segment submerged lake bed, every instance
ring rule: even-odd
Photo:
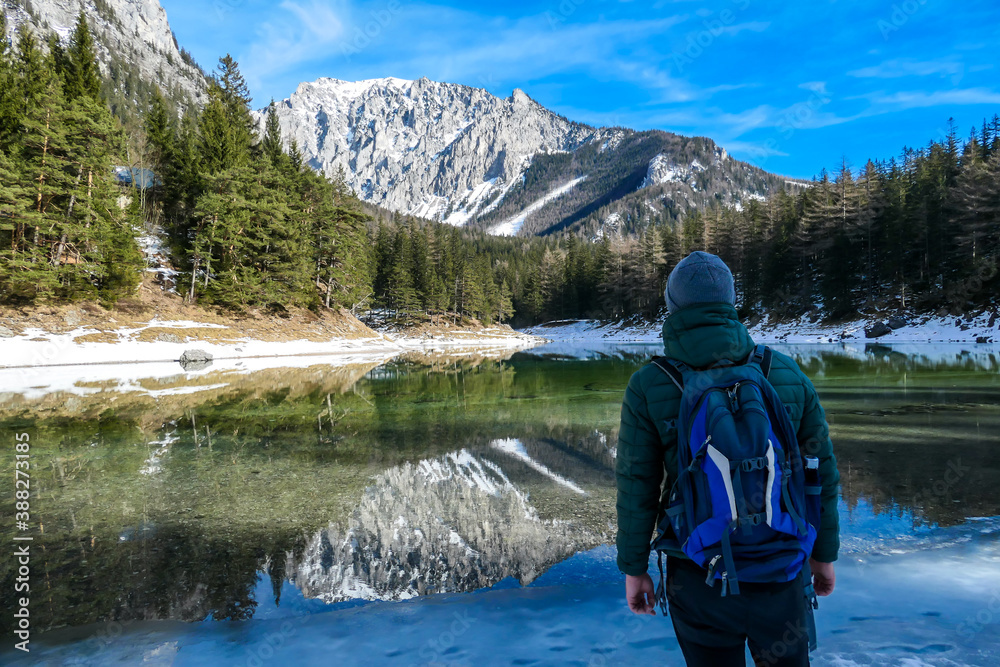
[[[109,382],[62,383],[58,392],[27,388],[0,396],[4,432],[31,435],[32,481],[32,654],[3,653],[4,664],[245,664],[335,662],[339,664],[609,664],[644,659],[683,664],[668,620],[630,616],[614,561],[615,501],[614,464],[621,397],[630,374],[661,350],[656,344],[558,344],[490,357],[374,360],[239,372],[214,370],[133,379],[126,390]],[[1000,659],[1000,354],[995,346],[774,345],[796,359],[816,385],[827,413],[842,478],[842,546],[836,593],[820,600],[818,664],[996,665]],[[12,591],[15,567],[5,559],[1,576]],[[13,601],[4,596],[4,623],[10,623]],[[13,477],[13,457],[6,457],[3,472]]]

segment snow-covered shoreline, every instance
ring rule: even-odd
[[[866,330],[885,319],[873,318],[858,318],[845,323],[831,324],[802,320],[775,322],[768,317],[748,329],[755,341],[762,343],[824,344],[833,343],[944,343],[977,344],[1000,342],[1000,319],[986,311],[974,317],[936,316],[922,315],[903,318],[908,324],[876,338],[866,338]],[[660,343],[663,318],[651,323],[612,322],[604,323],[597,320],[570,320],[546,323],[526,328],[521,331],[558,342],[578,341],[632,343]]]
[[[136,336],[147,328],[175,328],[181,334],[185,328],[225,328],[218,325],[175,321],[155,322],[143,327],[118,330],[119,342],[79,342],[75,339],[95,332],[86,328],[55,334],[39,329],[27,329],[21,334],[0,341],[0,369],[48,366],[69,366],[177,361],[185,350],[197,349],[206,351],[218,360],[370,353],[443,350],[456,348],[505,347],[519,348],[544,343],[542,339],[533,335],[496,328],[473,331],[460,331],[447,335],[413,337],[394,334],[380,334],[367,338],[335,338],[325,341],[298,340],[280,341],[266,341],[249,338],[225,343],[195,340],[186,342],[140,341]]]
[[[375,337],[334,338],[324,341],[299,340],[269,341],[247,338],[225,342],[198,340],[173,342],[138,340],[146,328],[175,329],[182,335],[187,328],[226,328],[219,325],[194,322],[152,320],[147,325],[115,331],[117,342],[81,342],[76,339],[95,332],[83,327],[64,333],[51,333],[38,328],[27,329],[20,334],[0,340],[0,380],[5,395],[18,394],[28,399],[59,391],[80,394],[103,390],[113,385],[120,391],[139,390],[143,380],[187,376],[190,380],[209,371],[246,373],[275,368],[303,368],[315,365],[344,366],[354,364],[380,364],[407,353],[441,356],[492,355],[509,353],[544,343],[542,338],[502,328],[450,332],[443,335],[410,336],[390,333],[376,333]],[[201,350],[212,356],[212,364],[206,370],[186,370],[177,362],[187,350]]]

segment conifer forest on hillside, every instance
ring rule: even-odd
[[[81,14],[67,47],[54,36],[44,45],[24,26],[12,44],[0,43],[0,303],[15,306],[94,299],[108,305],[135,294],[146,264],[136,238],[161,229],[179,276],[174,289],[188,302],[227,309],[346,308],[358,314],[374,310],[402,319],[440,313],[518,324],[579,317],[610,319],[657,316],[668,271],[685,254],[700,248],[723,256],[736,275],[742,315],[817,316],[835,320],[863,312],[894,310],[961,312],[991,302],[1000,282],[1000,118],[995,116],[963,137],[956,128],[919,149],[905,148],[899,157],[825,171],[796,194],[784,190],[738,209],[720,206],[689,214],[676,223],[652,218],[638,204],[628,215],[630,233],[556,234],[540,237],[501,237],[384,211],[357,200],[341,174],[316,173],[293,142],[284,142],[272,104],[261,132],[253,120],[249,90],[235,60],[225,55],[209,82],[208,103],[178,116],[163,95],[154,95],[140,119],[122,122],[109,107],[86,18]],[[121,184],[114,167],[155,175]]]

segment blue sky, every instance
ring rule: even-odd
[[[421,77],[481,87],[506,98],[516,86],[547,107],[576,121],[712,137],[737,157],[782,174],[809,179],[823,168],[836,169],[844,158],[857,170],[868,160],[898,156],[903,146],[920,146],[946,133],[948,117],[953,117],[963,137],[985,117],[1000,113],[1000,6],[995,0],[920,0],[781,2],[758,0],[546,0],[539,2],[450,2],[322,0],[161,0],[179,42],[209,71],[227,51],[239,60],[258,107],[291,94],[299,82],[326,76],[348,80],[393,76],[408,79]]]

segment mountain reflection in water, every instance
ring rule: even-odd
[[[533,460],[518,440],[493,441],[494,447],[475,454],[466,449],[441,457],[395,467],[378,476],[366,490],[346,529],[334,523],[311,536],[301,558],[289,560],[287,576],[307,596],[333,603],[350,599],[403,599],[428,593],[463,592],[489,587],[509,576],[528,584],[550,565],[584,549],[598,545],[606,537],[581,522],[541,518],[524,491],[510,479],[525,472],[510,464],[516,462],[538,472],[549,469]],[[587,493],[571,481],[554,473],[548,475],[571,493]],[[504,456],[510,443],[517,443],[520,456]],[[503,466],[515,468],[508,476]]]
[[[160,394],[89,388],[78,395],[11,393],[0,396],[0,417],[6,432],[30,432],[32,445],[32,514],[39,522],[32,617],[35,630],[127,619],[245,620],[266,610],[384,600],[508,585],[528,585],[578,552],[615,542],[614,466],[621,395],[629,377],[659,346],[602,344],[596,351],[562,343],[497,360],[403,361],[338,369],[322,365],[236,374],[204,373],[192,379],[149,382]],[[963,526],[972,518],[1000,515],[1000,383],[994,349],[801,346],[788,348],[815,382],[826,409],[842,475],[845,543],[863,551],[892,535],[915,535],[929,526]],[[8,559],[0,563],[3,585],[13,587],[14,570]],[[8,620],[11,602],[6,595],[0,604]],[[2,474],[13,474],[9,456]],[[885,518],[876,525],[861,515]]]

